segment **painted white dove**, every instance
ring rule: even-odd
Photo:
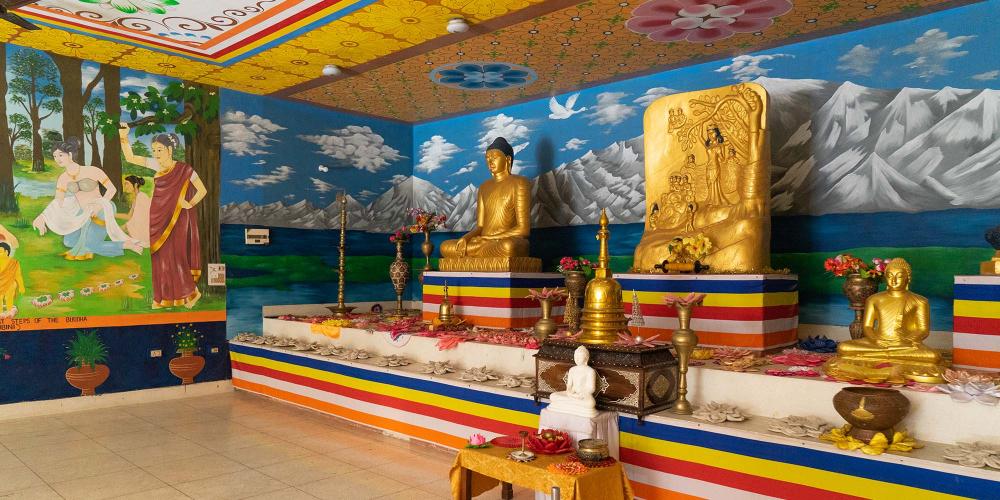
[[[550,112],[549,117],[550,119],[559,120],[566,119],[578,113],[585,111],[587,108],[585,107],[575,110],[573,108],[579,96],[579,92],[568,97],[565,106],[558,103],[555,97],[551,97],[549,103]]]

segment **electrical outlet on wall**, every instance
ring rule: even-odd
[[[162,350],[158,349],[155,349],[150,351],[150,357],[153,358],[157,358],[162,357]]]

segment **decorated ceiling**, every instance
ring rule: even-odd
[[[715,0],[592,0],[583,3],[565,0],[41,0],[17,11],[44,29],[28,32],[0,22],[0,38],[19,45],[258,94],[273,94],[332,108],[409,122],[421,121],[493,107],[640,74],[722,58],[964,4],[969,1],[907,0]],[[446,29],[450,18],[464,18],[471,27],[467,32],[451,34]],[[325,64],[335,64],[343,70],[338,77],[323,77],[320,72]]]

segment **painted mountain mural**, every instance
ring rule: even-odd
[[[914,212],[961,208],[1000,208],[1000,91],[955,89],[873,89],[847,82],[839,83],[818,80],[763,78],[755,80],[769,90],[772,157],[772,210],[774,215],[819,215],[837,213]],[[596,224],[601,208],[607,208],[613,223],[642,223],[645,208],[643,135],[586,153],[533,179],[533,227]],[[349,197],[349,228],[377,232],[391,232],[407,221],[406,209],[414,206],[450,215],[445,229],[464,232],[474,227],[477,187],[470,184],[452,196],[420,177],[406,177],[366,205]],[[305,201],[288,206],[280,202],[259,206],[247,202],[223,206],[222,223],[317,229],[339,228],[339,206],[316,207]]]

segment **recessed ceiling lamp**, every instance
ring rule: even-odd
[[[326,64],[322,69],[322,74],[325,76],[338,76],[341,72],[340,68],[336,65],[332,64]]]
[[[469,30],[469,25],[464,18],[457,17],[449,20],[447,26],[447,31],[450,33],[463,33]]]

